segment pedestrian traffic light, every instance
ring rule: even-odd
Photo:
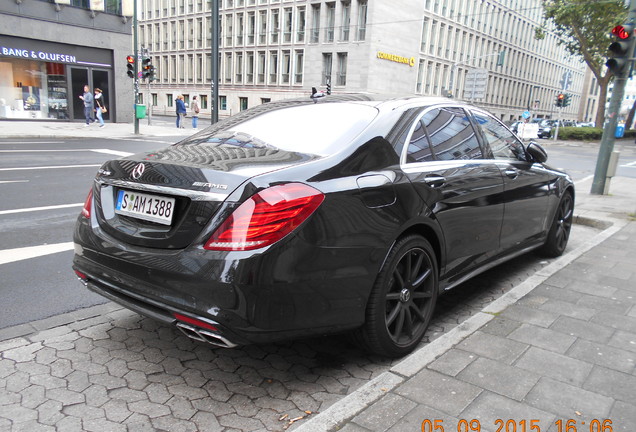
[[[559,93],[556,98],[556,100],[555,105],[558,107],[563,107],[564,105],[565,96],[563,93]]]
[[[624,24],[613,27],[612,31],[613,41],[608,48],[609,52],[612,57],[605,63],[611,73],[618,75],[627,72],[632,62],[631,57],[632,57],[634,36],[634,25],[630,24]]]
[[[127,65],[127,73],[128,77],[133,78],[135,77],[135,60],[134,56],[130,55],[126,57]]]

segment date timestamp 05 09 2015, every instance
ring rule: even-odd
[[[593,419],[589,422],[572,419],[559,419],[554,422],[557,428],[557,432],[613,432],[611,419]],[[497,419],[494,422],[495,432],[541,432],[540,421],[536,419],[529,420]],[[455,429],[448,429],[448,431],[465,432],[481,432],[481,422],[477,419],[468,420],[464,419],[460,419],[457,424]],[[421,425],[421,432],[446,432],[443,419],[424,419]]]

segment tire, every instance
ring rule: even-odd
[[[540,254],[547,257],[557,257],[562,255],[567,245],[569,238],[573,217],[573,213],[574,201],[571,193],[566,192],[561,199],[554,219],[552,223],[545,242],[543,246],[539,250]]]
[[[374,284],[367,306],[365,324],[358,331],[357,338],[367,350],[385,357],[401,357],[411,352],[421,341],[432,317],[438,294],[438,272],[435,254],[428,241],[418,235],[410,235],[399,240],[391,250]]]

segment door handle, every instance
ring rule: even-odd
[[[506,176],[512,179],[514,179],[518,177],[519,173],[517,169],[509,168],[504,171],[504,172]]]
[[[425,176],[424,180],[429,186],[434,187],[438,187],[442,186],[445,182],[446,181],[445,177],[441,176],[436,176],[433,175],[429,176]]]

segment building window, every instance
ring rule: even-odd
[[[304,6],[297,8],[297,14],[296,29],[297,27],[296,36],[296,42],[304,42],[305,38],[305,30],[306,22],[305,7]]]
[[[311,28],[311,32],[310,43],[319,43],[320,25],[320,4],[314,4],[310,7],[312,7]]]
[[[350,23],[350,14],[351,6],[350,1],[343,1],[342,4],[341,15],[342,21],[341,19],[341,24],[340,41],[349,41]]]
[[[301,50],[295,52],[295,65],[294,84],[302,85],[303,79],[303,70],[304,64],[303,66],[304,52]]]
[[[231,83],[232,73],[232,53],[226,53],[225,56],[225,74],[224,79],[225,83]]]
[[[278,53],[275,51],[271,51],[270,53],[269,72],[269,83],[272,84],[276,84],[277,82],[278,68]]]
[[[258,55],[258,62],[257,83],[260,84],[264,84],[265,82],[265,75],[266,57],[266,53],[264,52],[259,52]]]
[[[247,44],[252,45],[255,43],[256,20],[256,18],[254,12],[250,12],[248,15],[247,41]]]
[[[291,55],[290,51],[283,51],[282,60],[282,70],[281,83],[286,84],[290,82],[291,60]]]
[[[254,83],[254,54],[253,52],[249,52],[245,55],[247,55],[246,60],[246,82],[250,84]]]
[[[327,24],[325,28],[325,42],[334,42],[335,16],[335,3],[329,3],[325,6],[327,6]]]
[[[357,40],[361,41],[365,40],[366,36],[367,16],[367,9],[368,9],[366,0],[362,1],[359,1],[358,8],[358,27]]]
[[[153,93],[151,94],[152,106],[157,106],[158,104],[158,97],[157,93]]]
[[[331,83],[332,60],[332,54],[330,53],[323,53],[323,70],[321,83],[322,85],[326,85],[327,83]]]
[[[243,13],[238,13],[240,14],[237,14],[236,22],[237,26],[236,30],[236,45],[239,46],[243,45],[244,23],[244,17]]]
[[[240,111],[247,110],[248,108],[248,98],[246,97],[239,97],[239,99]]]
[[[270,43],[274,44],[278,42],[279,38],[280,24],[279,10],[271,10],[271,19],[270,32],[271,30],[270,39]]]
[[[172,108],[174,103],[173,94],[168,93],[167,95],[166,93],[167,101],[167,106]]]
[[[258,39],[259,44],[265,44],[266,42],[267,30],[267,11],[259,11],[259,41]]]
[[[261,104],[263,104],[271,102],[271,98],[261,98]]]
[[[292,8],[284,8],[284,26],[283,41],[286,43],[290,43],[292,39],[292,26],[293,12]]]
[[[347,85],[346,84],[347,62],[347,53],[338,53],[338,64],[337,81],[336,85],[343,86]]]
[[[236,55],[235,72],[236,72],[235,77],[235,83],[240,84],[242,83],[243,79],[243,54],[241,53],[237,53]]]
[[[225,96],[219,96],[219,110],[227,110],[227,97]]]
[[[232,45],[233,34],[232,36],[233,29],[233,16],[231,15],[226,15],[225,20],[226,25],[225,26],[225,34],[226,46],[231,47]]]

